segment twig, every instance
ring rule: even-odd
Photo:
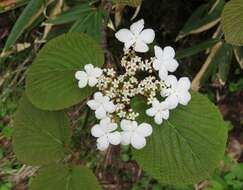
[[[222,46],[223,42],[222,43],[221,41],[216,44],[215,45],[212,49],[210,53],[202,67],[195,77],[192,82],[192,90],[197,91],[199,90],[200,86],[201,80],[204,74],[207,70],[210,64],[211,62],[212,64],[212,60],[216,54],[219,48]]]
[[[29,177],[34,175],[39,168],[40,167],[35,167],[23,165],[19,171],[13,176],[11,176],[9,180],[15,183],[16,184],[17,184],[21,181]]]

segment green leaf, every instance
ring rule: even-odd
[[[225,35],[225,38],[227,42],[232,44],[235,45],[243,45],[243,0],[230,0],[226,5],[223,11],[222,18],[222,29]]]
[[[53,112],[40,110],[33,106],[29,101],[25,95],[21,99],[18,109],[14,118],[13,145],[17,158],[26,164],[33,165],[41,165],[46,164],[63,159],[67,148],[70,142],[70,133],[69,122],[64,112]]]
[[[83,4],[70,8],[69,10],[65,11],[56,17],[47,21],[47,23],[53,24],[55,25],[59,24],[63,24],[75,21],[76,20],[83,16],[88,14],[91,10],[91,6],[90,8],[89,4]]]
[[[179,40],[191,34],[199,33],[207,30],[214,26],[219,22],[220,16],[222,11],[225,4],[224,0],[215,0],[213,5],[211,4],[204,4],[197,8],[188,20],[184,26],[181,30],[178,36],[177,35],[177,40]]]
[[[78,82],[75,78],[75,72],[83,69],[85,65],[90,63],[100,68],[104,62],[104,55],[102,50],[100,47],[92,38],[85,34],[69,33],[60,36],[52,40],[47,44],[44,47],[39,53],[28,73],[27,78],[27,84],[26,91],[29,98],[34,105],[42,109],[49,110],[58,110],[66,108],[76,104],[80,102],[93,93],[94,88],[87,87],[82,89],[78,88]]]
[[[227,184],[233,187],[233,189],[239,189],[239,190],[243,188],[243,164],[238,164],[234,166],[230,172],[231,173],[229,173],[224,176],[225,181],[226,179]]]
[[[192,99],[188,106],[180,106],[176,109],[170,112],[170,117],[168,121],[164,121],[162,125],[157,125],[153,122],[153,118],[146,116],[145,111],[148,108],[145,101],[141,99],[135,99],[133,102],[133,109],[141,114],[138,119],[139,122],[144,122],[151,123],[153,127],[153,132],[152,136],[148,138],[147,146],[141,150],[133,150],[133,154],[134,158],[143,169],[150,175],[157,179],[160,183],[165,184],[183,185],[196,183],[208,177],[217,166],[224,153],[227,136],[227,128],[217,108],[205,97],[198,93],[192,92]]]
[[[86,14],[80,15],[78,20],[74,23],[69,31],[70,32],[80,32],[89,34],[91,36],[97,40],[97,42],[100,42],[101,40],[102,28],[103,20],[105,13],[105,11],[101,9],[91,9],[90,7],[90,11],[86,12]]]
[[[88,168],[80,166],[55,165],[51,165],[44,167],[39,170],[37,176],[35,177],[30,185],[30,190],[101,190],[101,188],[96,178],[93,174]]]
[[[227,80],[229,74],[230,68],[231,63],[233,54],[233,49],[231,45],[226,43],[224,43],[221,48],[220,48],[215,56],[213,61],[216,62],[217,62],[219,71],[219,77],[221,81],[221,82],[225,83]]]
[[[177,59],[182,59],[188,57],[189,57],[198,53],[207,49],[208,48],[210,48],[218,42],[221,40],[219,39],[212,39],[207,41],[206,41],[199,44],[193,46],[189,48],[184,49],[177,51],[176,56]]]
[[[26,7],[22,13],[19,17],[9,35],[5,45],[4,47],[4,51],[8,50],[17,40],[21,35],[24,31],[25,29],[32,20],[34,18],[36,18],[36,14],[39,13],[43,6],[45,2],[45,0],[31,0]]]
[[[230,92],[238,92],[243,91],[243,78],[239,79],[236,83],[231,83],[229,84],[229,88]]]
[[[142,2],[142,0],[112,0],[113,3],[115,3],[123,5],[127,5],[132,7],[136,7],[140,5]]]
[[[237,46],[236,46],[233,48],[235,56],[242,70],[243,68],[243,47]]]

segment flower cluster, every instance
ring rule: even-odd
[[[118,40],[124,43],[124,54],[121,60],[121,65],[125,71],[121,73],[116,72],[113,68],[107,68],[101,69],[94,66],[90,63],[85,66],[83,71],[77,71],[75,77],[78,81],[79,88],[83,88],[87,86],[93,87],[97,87],[98,91],[94,94],[93,98],[86,103],[95,113],[96,118],[101,121],[91,128],[91,135],[97,138],[97,148],[102,151],[106,150],[110,144],[115,145],[121,144],[126,145],[130,144],[136,149],[142,149],[146,144],[146,138],[152,134],[152,128],[151,124],[145,123],[139,123],[135,120],[140,115],[131,108],[131,99],[138,95],[145,97],[149,107],[146,111],[147,116],[154,118],[154,122],[159,125],[169,118],[170,110],[174,109],[180,104],[187,105],[191,98],[189,91],[191,83],[187,77],[183,77],[178,80],[175,76],[170,74],[178,68],[179,64],[175,58],[175,52],[173,48],[168,46],[162,49],[160,46],[154,46],[155,56],[145,60],[136,53],[146,53],[149,49],[148,44],[152,43],[155,37],[155,32],[151,29],[144,29],[144,20],[142,19],[131,25],[130,29],[121,29],[115,35]]]

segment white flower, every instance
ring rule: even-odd
[[[163,51],[159,46],[155,46],[154,48],[155,54],[155,58],[153,62],[153,66],[155,70],[159,71],[159,75],[162,80],[166,79],[166,78],[168,75],[168,71],[170,72],[174,72],[177,68],[179,65],[176,59],[175,58],[175,52],[173,48],[169,46],[165,47]]]
[[[118,127],[116,123],[112,123],[110,118],[107,117],[107,118],[101,120],[100,123],[101,124],[97,124],[92,127],[91,132],[92,136],[98,138],[97,141],[97,148],[102,151],[106,150],[108,148],[109,144],[116,145],[120,144],[121,138],[121,137],[120,133],[116,131],[114,132],[117,128]]]
[[[169,118],[169,114],[170,104],[166,101],[160,102],[155,98],[152,103],[152,107],[146,110],[146,114],[151,117],[155,117],[154,118],[155,123],[160,125],[161,123],[162,125],[163,119],[167,120]]]
[[[144,26],[144,20],[142,19],[134,23],[130,26],[130,30],[126,29],[122,29],[118,31],[115,35],[117,39],[125,44],[125,48],[129,49],[132,45],[136,52],[147,52],[149,49],[148,44],[152,43],[155,37],[155,32],[151,29],[147,29],[143,30]]]
[[[145,137],[147,137],[151,135],[152,133],[152,127],[150,124],[144,123],[138,125],[136,121],[134,121],[123,119],[121,122],[121,127],[123,131],[122,133],[121,131],[121,142],[123,145],[127,145],[131,144],[135,149],[141,149],[146,145],[146,141]]]
[[[168,97],[166,99],[167,103],[168,101],[172,107],[172,109],[176,108],[178,104],[179,103],[183,105],[187,105],[191,98],[189,91],[191,84],[191,83],[188,77],[183,77],[179,79],[179,82],[177,79],[174,75],[169,75],[165,81],[166,85],[171,87],[169,89],[165,90],[165,93],[161,92],[161,95],[167,94]]]
[[[77,71],[75,74],[75,78],[79,80],[78,86],[80,87],[78,88],[83,88],[88,85],[87,84],[91,87],[93,87],[97,84],[98,80],[97,78],[101,76],[102,74],[102,70],[100,68],[96,67],[95,68],[92,64],[88,64],[84,66],[84,70],[86,71]]]
[[[95,114],[98,120],[99,119],[103,119],[107,116],[107,112],[109,113],[113,113],[116,109],[116,107],[110,99],[109,97],[105,96],[103,96],[101,92],[96,92],[94,95],[94,99],[87,102],[87,105],[93,110],[95,110]]]

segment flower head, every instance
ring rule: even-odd
[[[143,123],[139,125],[138,124],[136,121],[127,120],[123,119],[121,122],[121,130],[122,128],[123,132],[121,132],[121,142],[123,145],[127,145],[131,144],[135,149],[141,149],[146,145],[146,141],[145,137],[147,137],[151,135],[152,133],[152,127],[150,124],[144,123]]]
[[[102,151],[106,150],[108,148],[109,144],[116,145],[120,144],[121,138],[121,136],[119,132],[115,131],[117,128],[118,127],[116,123],[112,123],[110,118],[107,117],[107,118],[101,120],[99,124],[94,125],[91,130],[91,135],[97,138],[97,148]]]
[[[78,88],[83,88],[87,86],[87,83],[90,87],[94,87],[97,84],[98,80],[98,76],[99,78],[102,74],[102,70],[100,68],[96,67],[95,67],[91,64],[86,64],[84,68],[85,71],[77,71],[75,74],[75,78],[79,80],[78,86],[80,87]]]
[[[116,106],[114,105],[112,101],[110,101],[110,98],[106,96],[103,96],[101,92],[96,92],[94,95],[94,99],[87,102],[87,105],[93,110],[95,110],[95,114],[98,120],[99,119],[105,119],[103,118],[107,117],[107,113],[112,113],[116,110]]]
[[[175,58],[175,52],[173,48],[169,46],[166,47],[162,50],[163,49],[158,46],[155,46],[154,48],[155,54],[155,58],[153,64],[154,69],[158,71],[159,71],[159,75],[162,80],[166,79],[166,78],[168,75],[168,71],[170,72],[174,72],[177,68],[179,65],[176,59]]]
[[[154,120],[156,124],[162,124],[164,118],[166,121],[169,117],[169,113],[170,105],[167,101],[160,102],[156,99],[154,99],[152,103],[152,107],[146,110],[146,114],[151,117],[154,117]]]
[[[151,29],[144,29],[144,20],[142,19],[134,23],[130,26],[130,30],[126,29],[122,29],[118,31],[115,35],[117,39],[125,44],[125,48],[127,49],[131,47],[132,46],[136,52],[147,52],[149,49],[148,44],[152,43],[155,37],[155,32]]]
[[[189,91],[191,84],[191,83],[188,77],[183,77],[179,79],[179,82],[177,79],[174,75],[169,75],[165,81],[166,85],[171,87],[169,89],[165,90],[168,97],[167,96],[166,101],[173,107],[171,108],[176,108],[178,104],[179,103],[183,105],[187,105],[191,98]],[[161,95],[163,95],[162,93]]]

